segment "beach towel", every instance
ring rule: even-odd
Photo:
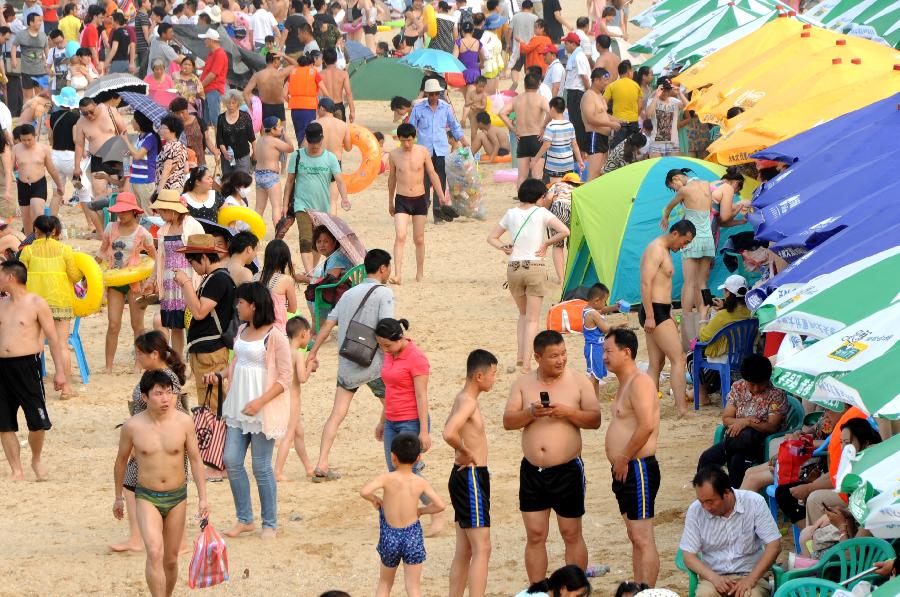
[[[226,545],[222,536],[209,524],[208,519],[202,519],[201,524],[201,532],[194,541],[194,549],[189,567],[188,584],[191,589],[211,587],[227,581],[229,577]]]

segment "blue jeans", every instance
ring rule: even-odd
[[[420,430],[420,424],[418,419],[413,420],[399,421],[384,421],[384,429],[383,438],[385,457],[388,471],[392,473],[395,469],[391,460],[391,443],[396,436],[402,433],[410,433],[418,437]],[[424,464],[420,459],[413,467],[413,472],[418,475],[424,477],[421,473]],[[423,495],[421,499],[426,505],[430,501]],[[429,419],[429,433],[430,431],[430,417]]]
[[[275,529],[277,525],[276,496],[276,483],[272,465],[272,458],[276,440],[268,440],[263,433],[244,434],[239,428],[228,426],[224,450],[224,462],[228,475],[229,482],[235,505],[237,520],[243,524],[250,524],[254,520],[249,481],[244,464],[247,449],[251,448],[253,473],[257,484],[261,505],[262,527]]]
[[[221,109],[222,94],[218,90],[205,91],[206,98],[205,109],[206,110],[205,119],[209,126],[216,127]]]

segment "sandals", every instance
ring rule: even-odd
[[[340,474],[335,471],[329,469],[328,471],[322,471],[317,467],[314,472],[314,475],[310,477],[310,481],[314,483],[319,483],[337,480],[341,478]]]

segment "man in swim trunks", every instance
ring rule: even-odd
[[[425,191],[424,176],[427,175],[442,205],[449,203],[446,197],[428,151],[424,146],[416,144],[417,129],[411,124],[405,123],[398,126],[397,131],[400,147],[392,151],[389,156],[388,201],[388,210],[395,224],[394,260],[394,274],[390,279],[390,283],[401,284],[404,250],[409,222],[412,218],[415,250],[416,254],[416,280],[421,281],[424,275],[425,243],[424,234],[429,204]]]
[[[324,68],[321,72],[323,87],[326,94],[334,103],[334,114],[336,118],[346,122],[353,123],[355,118],[355,108],[349,76],[346,71],[337,68],[337,54],[335,48],[329,48],[324,50],[322,55],[324,64]],[[389,80],[384,82],[389,85]]]
[[[270,116],[278,117],[283,123],[286,119],[285,106],[285,81],[294,71],[297,65],[296,60],[276,52],[265,55],[266,67],[253,74],[243,92],[246,104],[251,105],[252,94],[253,90],[257,90],[259,98],[262,104],[262,115],[264,119]],[[280,67],[282,60],[290,65],[284,68]]]
[[[608,114],[604,91],[611,81],[610,73],[600,66],[590,73],[590,87],[585,91],[581,101],[581,113],[583,117],[587,141],[586,151],[589,176],[589,181],[601,175],[609,148],[609,137],[612,131],[616,130],[620,127],[619,123]]]
[[[258,139],[256,145],[256,153],[257,167],[255,171],[256,189],[256,204],[255,209],[262,217],[268,202],[270,205],[273,224],[277,226],[282,214],[282,192],[279,173],[281,157],[293,152],[293,146],[284,140],[284,125],[282,120],[276,116],[267,116],[263,121],[263,133]]]
[[[525,92],[515,97],[513,101],[506,104],[498,115],[507,127],[517,138],[517,160],[518,168],[517,187],[529,177],[531,171],[540,171],[542,167],[536,167],[534,159],[541,148],[542,142],[542,135],[545,125],[549,118],[549,108],[548,101],[538,93],[541,81],[538,77],[529,74],[524,77]],[[515,120],[511,120],[510,115],[514,111],[516,115]]]
[[[477,349],[469,354],[467,361],[467,375],[464,387],[455,399],[443,431],[443,439],[456,451],[448,487],[455,514],[456,530],[456,551],[451,565],[449,597],[463,597],[467,585],[470,597],[481,597],[485,596],[491,547],[490,538],[490,476],[487,465],[488,448],[484,420],[478,400],[480,395],[491,390],[496,377],[497,358],[488,351]]]
[[[198,493],[198,518],[203,520],[209,517],[204,468],[191,415],[176,410],[178,396],[174,393],[172,379],[162,370],[144,372],[139,385],[147,409],[131,417],[121,428],[119,448],[114,467],[114,481],[115,499],[112,512],[119,521],[124,515],[123,483],[129,458],[133,453],[138,465],[138,477],[135,491],[137,519],[147,555],[146,578],[151,596],[171,596],[176,585],[178,573],[178,555],[185,529],[187,489],[183,457],[187,454]]]
[[[52,427],[47,413],[41,368],[41,355],[46,337],[55,366],[54,387],[66,394],[71,394],[65,369],[62,366],[64,345],[57,335],[50,308],[43,297],[28,292],[26,288],[27,270],[22,262],[9,260],[0,263],[0,292],[6,293],[6,297],[0,300],[0,380],[0,439],[14,481],[23,481],[24,477],[20,456],[20,446],[16,434],[18,430],[17,415],[19,408],[23,410],[29,431],[28,440],[31,453],[31,465],[38,481],[46,480],[47,472],[41,461],[45,432]]]
[[[61,201],[63,184],[53,161],[50,149],[47,145],[37,143],[34,126],[30,124],[23,124],[15,128],[14,135],[16,142],[13,148],[14,163],[18,170],[17,188],[18,194],[18,204],[21,209],[23,225],[25,234],[30,234],[33,230],[34,219],[43,214],[48,197],[47,176],[48,172],[54,181],[56,198]]]
[[[686,364],[677,326],[671,316],[673,264],[669,251],[677,252],[694,240],[695,226],[685,219],[672,225],[668,232],[654,239],[643,252],[640,263],[641,304],[638,315],[639,322],[646,332],[649,362],[648,373],[658,390],[660,374],[668,357],[671,366],[670,382],[679,419],[689,413],[685,399],[686,386],[685,373]]]
[[[80,178],[82,174],[83,160],[86,156],[90,157],[90,171],[94,173],[101,172],[114,176],[122,176],[122,162],[105,162],[98,156],[89,154],[93,151],[97,151],[111,138],[127,130],[125,123],[118,111],[105,104],[99,104],[92,98],[85,97],[80,100],[79,105],[80,117],[74,128],[74,139],[75,145],[73,178]],[[106,198],[108,191],[107,179],[91,176],[92,198],[96,200]],[[97,212],[89,211],[88,215],[98,234],[104,231]]]
[[[546,546],[551,509],[556,512],[558,527],[565,546],[565,562],[586,569],[589,556],[582,532],[586,483],[581,455],[582,447],[581,429],[598,429],[601,421],[599,405],[590,382],[584,374],[566,368],[567,357],[564,339],[557,331],[545,330],[534,337],[534,356],[538,366],[536,370],[519,378],[512,386],[503,417],[504,430],[522,429],[522,447],[524,455],[520,468],[519,505],[526,531],[525,564],[529,582],[533,583],[546,578],[548,566]],[[541,394],[549,401],[542,403]]]
[[[654,504],[661,477],[655,454],[659,432],[660,414],[656,389],[650,377],[639,370],[635,362],[638,345],[637,336],[631,330],[613,327],[606,336],[604,362],[609,370],[616,375],[619,385],[611,411],[611,418],[605,439],[605,452],[611,466],[613,480],[612,487],[632,545],[633,580],[654,587],[658,575],[660,562],[653,531]]]

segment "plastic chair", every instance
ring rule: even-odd
[[[770,441],[784,436],[789,433],[795,432],[802,427],[803,421],[803,407],[799,400],[790,395],[787,396],[789,408],[786,419],[786,426],[785,431],[777,432],[767,436],[765,440],[765,462],[770,458],[768,445]],[[717,444],[724,440],[725,436],[725,428],[724,424],[719,424],[714,431],[713,445]]]
[[[842,585],[824,579],[814,578],[802,578],[790,581],[777,590],[773,597],[829,597],[839,590],[845,589]]]
[[[74,350],[79,371],[80,376],[84,385],[89,383],[90,372],[80,335],[80,317],[74,318],[74,324],[67,341],[69,346]],[[42,377],[46,375],[45,356],[43,352],[41,354],[41,363]]]
[[[848,539],[831,547],[824,553],[817,564],[809,568],[786,571],[778,565],[772,567],[776,589],[795,579],[813,577],[822,578],[841,583],[871,568],[875,562],[892,559],[896,556],[893,547],[886,540],[870,537]],[[848,588],[863,580],[875,581],[883,579],[873,572],[857,579]]]
[[[695,597],[696,591],[699,583],[699,579],[698,575],[687,567],[684,561],[682,550],[678,549],[675,559],[675,564],[678,569],[688,574],[688,580],[689,588],[688,597]],[[702,554],[697,555],[702,559]]]
[[[706,343],[696,342],[693,351],[693,361],[692,376],[695,381],[694,386],[694,409],[699,411],[700,389],[699,384],[701,369],[707,369],[719,372],[721,381],[722,406],[725,406],[731,385],[731,370],[738,370],[744,358],[753,353],[759,325],[758,320],[754,318],[734,322],[721,329]],[[715,342],[721,338],[726,338],[728,350],[727,355],[727,361],[723,363],[716,363],[707,361],[704,352],[706,347]]]
[[[322,315],[325,311],[334,306],[325,302],[323,298],[324,290],[334,288],[349,280],[350,286],[353,287],[361,283],[366,277],[365,265],[358,265],[346,271],[342,277],[336,282],[332,284],[323,284],[316,287],[314,295],[315,329],[317,335],[321,327]]]

